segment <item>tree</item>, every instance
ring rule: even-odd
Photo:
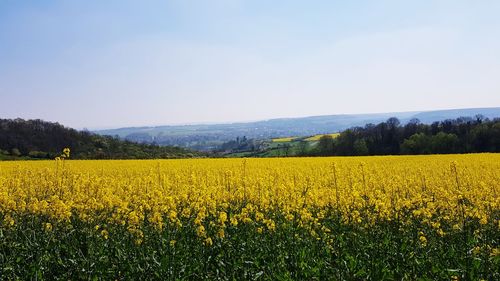
[[[318,146],[319,154],[323,156],[333,155],[334,153],[334,140],[332,136],[328,135],[324,135],[322,136],[321,136],[318,142]]]
[[[388,125],[390,129],[392,129],[397,128],[400,124],[400,123],[399,119],[395,117],[390,117],[392,118],[389,118],[386,122]]]
[[[451,133],[449,134],[443,132],[439,132],[439,133],[432,137],[431,142],[432,153],[454,153],[458,152],[457,150],[457,146],[459,141],[457,136],[456,135]]]
[[[387,120],[388,129],[385,135],[386,136],[385,141],[386,148],[384,149],[386,153],[384,154],[399,154],[400,150],[399,129],[400,122],[398,118],[392,117]]]
[[[403,138],[406,139],[417,133],[418,133],[420,126],[420,120],[416,118],[412,118],[404,127],[403,132]]]
[[[386,121],[376,125],[368,124],[363,127],[353,127],[342,132],[334,141],[334,150],[336,155],[372,155],[450,153],[500,152],[500,118],[490,119],[479,116],[475,118],[463,117],[436,122],[430,125],[422,124],[415,119],[404,125],[400,124],[396,118],[390,118]],[[326,144],[317,147],[318,154],[326,154]]]
[[[357,139],[354,143],[353,148],[355,156],[356,155],[360,156],[364,155],[368,155],[369,152],[368,149],[366,142],[364,139]]]
[[[74,150],[73,158],[77,159],[100,158],[166,158],[189,155],[187,150],[178,147],[158,146],[154,145],[150,146],[143,144],[129,142],[115,137],[98,135],[85,131],[78,131],[74,129],[67,128],[57,123],[46,122],[41,120],[5,119],[0,119],[0,150],[10,151],[13,157],[18,157],[22,155],[29,156],[33,158],[51,158],[51,156],[56,155],[65,147],[70,147]]]
[[[12,148],[11,151],[11,155],[12,155],[16,157],[22,156],[21,155],[21,153],[19,149],[17,148]]]
[[[490,150],[490,142],[491,140],[490,129],[487,124],[480,122],[471,132],[472,140],[472,144],[475,151],[480,152],[485,152]]]
[[[303,156],[307,155],[308,146],[309,146],[307,141],[303,140],[301,140],[298,145],[298,151],[299,155]]]
[[[49,157],[48,153],[39,151],[30,151],[28,154],[29,157],[34,158],[41,158],[41,159],[45,158],[49,158]]]
[[[500,152],[500,121],[499,123],[493,124],[491,127],[491,143],[493,150],[493,152]]]
[[[423,133],[418,133],[413,135],[408,139],[404,140],[404,141],[401,146],[401,153],[404,154],[428,154],[431,152],[430,147],[430,138],[426,135]]]
[[[286,143],[284,145],[283,143],[284,153],[285,153],[285,157],[288,157],[289,155],[290,150],[291,146],[290,144]]]
[[[335,140],[335,154],[338,155],[354,155],[354,142],[356,141],[357,137],[355,133],[354,129],[348,129],[340,134]]]

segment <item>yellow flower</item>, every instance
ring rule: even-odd
[[[491,258],[492,257],[495,257],[500,255],[500,248],[493,248],[490,253]]]
[[[169,217],[170,221],[173,223],[177,221],[177,212],[172,210],[171,212],[170,210]]]
[[[268,229],[268,230],[273,231],[276,229],[276,226],[274,221],[270,219],[265,219],[264,222],[266,225]]]
[[[479,246],[477,246],[472,249],[472,253],[475,255],[478,255],[480,253],[481,249]]]
[[[4,223],[7,227],[11,227],[14,226],[15,222],[15,221],[8,213],[4,218]]]
[[[164,225],[162,216],[160,212],[154,212],[152,216],[149,219],[149,220],[157,230],[161,231],[163,229]]]
[[[93,228],[97,236],[106,236],[104,230],[115,226],[126,228],[134,241],[147,241],[142,231],[154,227],[162,233],[166,228],[173,233],[188,229],[199,237],[201,244],[209,239],[221,239],[234,230],[254,229],[256,233],[274,234],[275,229],[292,227],[301,229],[297,239],[329,239],[334,231],[323,225],[331,219],[331,210],[344,224],[358,224],[367,230],[379,222],[402,221],[402,228],[413,223],[423,225],[428,232],[414,232],[415,243],[427,247],[433,239],[445,239],[447,235],[460,233],[469,221],[480,222],[479,231],[473,234],[479,239],[490,239],[482,236],[484,228],[493,227],[500,230],[500,222],[494,215],[500,210],[498,176],[499,154],[444,155],[388,157],[383,158],[367,157],[362,159],[364,163],[360,167],[360,159],[355,157],[321,158],[251,159],[242,168],[240,159],[212,159],[135,161],[75,161],[63,168],[64,158],[69,158],[70,150],[64,148],[55,165],[44,162],[0,162],[0,227],[13,227],[27,220],[17,219],[21,216],[50,221],[55,224],[40,224],[41,231],[69,227],[74,218]],[[480,251],[493,256],[499,255],[498,247],[492,250],[482,245]],[[495,244],[485,240],[485,245]],[[336,162],[332,170],[332,161]]]
[[[53,227],[51,223],[45,223],[44,226],[44,230],[48,232],[52,231]]]
[[[109,232],[107,230],[103,230],[102,229],[101,234],[106,241],[109,237]]]
[[[63,151],[63,156],[67,157],[68,159],[70,156],[70,149],[68,148],[64,148]]]
[[[137,212],[135,211],[133,211],[129,213],[128,218],[128,223],[131,225],[138,225],[140,221],[140,218]]]
[[[207,246],[212,246],[213,244],[213,242],[211,238],[209,237],[208,237],[204,240],[204,244]]]
[[[419,240],[422,245],[425,246],[427,245],[427,239],[424,234],[423,232],[419,232]]]
[[[226,223],[227,219],[227,215],[226,213],[222,211],[222,212],[219,213],[219,216],[218,221],[220,225],[224,225]]]
[[[234,227],[238,225],[238,219],[236,217],[232,216],[230,220],[231,225],[234,226]]]
[[[225,237],[225,233],[224,229],[221,228],[217,233],[217,237],[219,237],[221,239]]]
[[[197,235],[198,237],[202,237],[202,238],[206,236],[206,234],[205,227],[202,225],[201,225],[197,227]]]

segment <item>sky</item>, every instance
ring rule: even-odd
[[[41,119],[58,122],[70,127],[95,129],[134,126],[251,121],[274,118],[337,114],[415,111],[439,109],[500,106],[500,1],[421,0],[407,1],[334,1],[254,0],[100,1],[36,1],[0,0],[0,118]]]

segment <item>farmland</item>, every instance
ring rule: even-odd
[[[321,134],[315,135],[308,137],[290,137],[276,138],[272,139],[272,142],[283,143],[297,141],[303,140],[304,141],[312,142],[319,141],[319,139],[323,136],[330,136],[333,138],[337,137],[340,134],[338,133],[333,133],[331,134]]]
[[[429,280],[474,279],[498,280],[500,276],[500,154],[469,154],[465,155],[391,156],[304,158],[144,160],[84,160],[22,161],[0,162],[0,279],[65,279],[202,279],[313,280],[368,279]]]
[[[307,141],[319,141],[322,136],[326,136],[322,134],[319,135],[315,135],[305,139]],[[335,138],[339,136],[339,133],[334,133],[330,134],[325,134],[328,136],[332,136],[330,137]]]
[[[330,136],[333,138],[339,137],[340,133],[334,133],[330,134],[320,134],[311,136],[293,137],[285,137],[269,139],[261,142],[261,148],[256,151],[238,151],[224,154],[224,157],[232,158],[249,157],[277,157],[300,156],[317,155],[318,153],[317,144],[322,136]]]

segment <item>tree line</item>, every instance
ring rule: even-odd
[[[42,120],[6,119],[0,119],[0,159],[51,159],[60,154],[63,148],[67,147],[71,147],[71,158],[78,159],[141,159],[164,158],[180,158],[200,156],[200,153],[177,147],[167,146],[160,146],[152,144],[143,144],[122,140],[117,137],[97,135],[88,131],[80,131],[66,127],[58,123],[47,122]]]
[[[336,138],[326,135],[321,137],[316,147],[308,152],[309,155],[329,156],[334,155],[343,156],[368,155],[428,154],[468,153],[491,152],[500,152],[500,117],[491,120],[479,115],[473,118],[465,117],[428,124],[423,124],[417,119],[412,119],[403,126],[397,118],[390,118],[385,122],[377,124],[368,124],[363,127],[354,127],[344,131]]]

